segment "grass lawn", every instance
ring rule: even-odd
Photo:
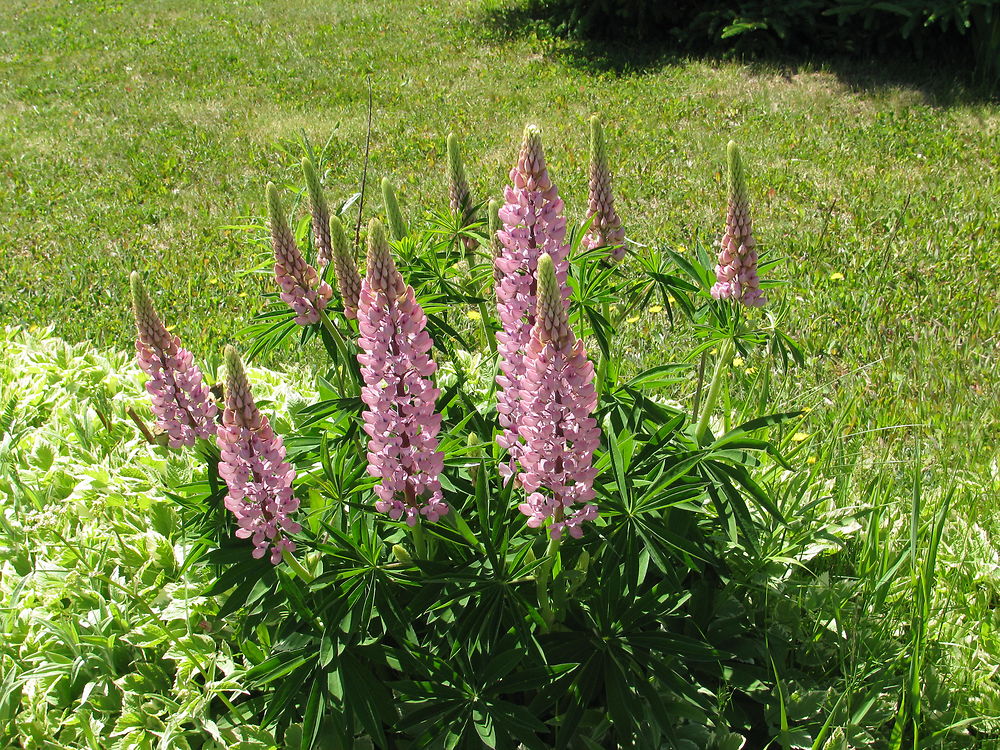
[[[6,0],[0,29],[0,324],[54,324],[57,335],[114,349],[130,348],[133,334],[126,279],[132,268],[147,270],[161,309],[198,356],[216,354],[260,307],[258,293],[274,285],[265,275],[245,274],[262,259],[261,230],[238,227],[262,223],[265,181],[299,186],[300,137],[319,147],[329,140],[323,178],[331,197],[345,199],[359,187],[365,145],[368,74],[373,83],[374,115],[366,214],[382,211],[376,186],[384,174],[396,181],[404,211],[447,207],[445,137],[459,133],[476,198],[498,197],[525,123],[536,122],[544,131],[550,169],[574,222],[582,219],[586,200],[587,118],[597,112],[606,122],[622,219],[636,246],[662,244],[690,253],[698,239],[709,243],[723,227],[725,143],[734,138],[743,145],[759,240],[767,254],[787,258],[777,273],[789,283],[773,292],[785,329],[806,346],[808,362],[779,381],[772,408],[810,407],[798,460],[815,459],[830,477],[859,461],[867,473],[907,487],[908,471],[923,474],[931,501],[952,485],[960,489],[954,516],[984,537],[974,575],[962,567],[967,548],[946,534],[948,605],[976,596],[971,611],[990,617],[992,592],[1000,591],[995,567],[998,499],[1000,288],[995,282],[1000,229],[1000,106],[948,93],[948,80],[923,87],[880,82],[873,69],[858,68],[866,86],[816,66],[785,69],[699,61],[605,64],[563,41],[498,30],[484,1],[449,1],[226,3],[162,0],[138,3]],[[686,329],[669,330],[665,314],[634,321],[629,346],[677,359],[691,349]],[[1000,645],[963,644],[986,665],[1000,663]],[[841,483],[837,499],[865,508],[870,498]],[[736,377],[735,395],[753,383],[751,360]],[[970,695],[986,689],[969,676]],[[905,489],[890,500],[906,508]],[[1000,711],[977,702],[975,712]]]

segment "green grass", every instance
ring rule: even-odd
[[[925,476],[924,521],[932,519],[946,488],[958,485],[938,571],[939,607],[928,658],[936,665],[962,665],[960,675],[927,688],[963,690],[973,715],[1000,715],[987,675],[1000,658],[992,612],[1000,581],[995,573],[998,477],[1000,287],[994,282],[1000,231],[1000,106],[953,94],[946,80],[931,80],[927,88],[879,82],[877,68],[856,70],[870,85],[854,87],[820,65],[789,70],[696,60],[603,66],[566,41],[498,31],[484,2],[315,2],[202,4],[186,0],[121,3],[8,0],[0,25],[0,324],[53,324],[59,336],[122,351],[132,345],[126,276],[134,267],[146,271],[162,312],[200,357],[217,352],[260,307],[258,293],[273,286],[264,275],[242,275],[261,260],[260,231],[225,228],[261,222],[265,181],[301,186],[296,141],[330,142],[323,178],[331,198],[346,199],[360,183],[366,126],[366,75],[371,72],[375,106],[366,214],[381,210],[377,185],[384,174],[396,181],[404,212],[447,206],[445,136],[458,132],[476,197],[498,196],[526,121],[543,127],[551,170],[574,222],[582,218],[586,199],[587,117],[596,111],[606,120],[621,214],[635,242],[689,248],[714,238],[722,225],[724,145],[732,137],[744,146],[758,237],[769,254],[786,258],[778,274],[790,283],[772,292],[790,333],[804,343],[810,359],[777,382],[773,409],[809,406],[797,461],[811,456],[836,485],[836,503],[857,510],[869,536],[883,518],[891,539],[904,543],[913,465]],[[668,329],[664,314],[634,322],[628,347],[669,359],[691,350],[686,328]],[[736,374],[733,403],[751,388],[753,375]],[[689,405],[693,382],[674,396]]]

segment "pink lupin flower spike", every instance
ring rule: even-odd
[[[326,282],[321,280],[315,269],[306,262],[297,246],[286,218],[277,189],[272,183],[268,183],[267,188],[273,251],[275,258],[274,272],[276,280],[281,289],[280,297],[296,312],[295,322],[301,325],[310,325],[319,321],[321,312],[332,297],[332,289]]]
[[[496,440],[508,452],[512,460],[499,468],[506,481],[514,474],[523,444],[518,434],[521,415],[520,385],[525,375],[524,357],[535,321],[536,299],[536,269],[539,258],[547,252],[552,258],[564,305],[568,305],[570,292],[567,285],[569,245],[565,241],[567,220],[561,215],[563,203],[547,172],[540,132],[536,126],[525,127],[524,138],[517,162],[510,172],[511,185],[504,189],[505,204],[499,209],[499,218],[503,226],[496,234],[501,246],[494,259],[498,316],[502,325],[497,335],[501,371],[496,381],[500,388],[497,406],[502,433]]]
[[[406,284],[396,267],[381,223],[374,218],[369,224],[367,274],[362,284],[358,310],[359,348],[358,360],[364,382],[360,396],[367,407],[363,414],[364,428],[368,435],[368,473],[381,480],[375,489],[378,499],[374,507],[394,520],[403,519],[411,527],[416,525],[422,516],[428,521],[435,522],[450,510],[443,500],[439,476],[443,468],[443,455],[438,449],[437,437],[442,419],[434,410],[439,391],[429,380],[437,368],[429,353],[433,343],[426,329],[426,316],[415,298],[413,288]]]
[[[342,223],[336,215],[331,215],[329,221],[329,226],[332,242],[334,270],[338,286],[343,302],[345,316],[350,319],[356,318],[362,281],[357,266],[356,261]]]
[[[744,173],[738,148],[735,142],[730,141],[727,148],[729,197],[725,232],[723,237],[715,271],[717,282],[711,289],[712,296],[717,299],[732,299],[747,306],[761,307],[768,301],[760,289],[756,243],[753,237],[748,195]]]
[[[522,411],[519,433],[526,443],[520,458],[521,469],[518,478],[528,497],[518,508],[528,518],[528,527],[538,528],[551,518],[549,533],[553,539],[559,539],[565,530],[576,539],[582,536],[582,524],[597,518],[597,506],[591,502],[594,497],[593,482],[596,472],[592,465],[593,453],[600,441],[600,430],[591,414],[597,404],[593,365],[587,357],[582,341],[575,336],[569,325],[567,312],[551,256],[543,255],[539,261],[537,274],[538,294],[537,313],[525,359],[525,375],[520,392]]]
[[[227,371],[223,423],[217,434],[217,441],[221,454],[219,473],[229,489],[224,506],[236,516],[239,527],[235,533],[238,538],[250,538],[254,547],[252,557],[260,559],[270,550],[270,561],[277,566],[285,554],[291,555],[297,546],[287,536],[300,532],[301,526],[291,518],[300,505],[291,488],[296,472],[284,459],[286,454],[282,438],[274,433],[267,419],[256,406],[242,362],[235,348],[227,346],[224,352]]]
[[[302,166],[307,185],[310,198],[311,219],[314,241],[317,253],[317,265],[323,268],[327,267],[332,259],[332,249],[330,231],[330,212],[324,196],[321,183],[312,163],[308,158],[303,158]]]
[[[130,278],[133,306],[137,329],[136,349],[138,366],[150,377],[146,385],[156,423],[166,433],[170,447],[192,446],[198,438],[208,438],[215,434],[217,410],[200,370],[194,363],[191,352],[181,347],[179,338],[168,331],[157,314],[150,298],[137,272],[132,272]]]
[[[584,240],[585,246],[592,250],[602,247],[609,247],[609,256],[616,261],[622,261],[626,255],[625,233],[615,209],[612,188],[612,176],[609,168],[603,128],[598,118],[594,116],[591,120],[589,192],[589,202],[587,218],[591,220],[590,228]]]

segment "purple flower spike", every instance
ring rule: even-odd
[[[137,328],[136,348],[138,366],[150,377],[145,387],[151,398],[152,409],[157,425],[165,431],[171,447],[192,446],[198,438],[208,438],[215,434],[217,409],[205,384],[200,369],[194,364],[191,352],[181,347],[179,337],[170,334],[158,316],[137,272],[133,272],[130,277],[133,306]]]
[[[520,390],[525,373],[524,357],[535,321],[537,302],[535,274],[539,258],[545,253],[551,256],[560,288],[562,304],[567,306],[570,293],[567,283],[569,246],[565,241],[567,220],[561,215],[563,203],[547,172],[540,133],[537,127],[530,125],[525,128],[523,142],[517,163],[510,171],[511,185],[504,188],[505,204],[499,209],[499,218],[503,226],[496,235],[502,245],[494,259],[498,316],[502,325],[497,335],[500,364],[498,403],[499,422],[503,431],[496,442],[510,454],[511,462],[499,469],[506,480],[514,475],[523,445],[518,434],[518,425],[522,424]]]
[[[368,473],[381,480],[374,490],[379,498],[374,507],[394,520],[403,519],[412,528],[422,517],[433,523],[448,512],[438,478],[443,468],[443,454],[438,449],[437,437],[442,419],[434,410],[439,393],[430,380],[437,367],[429,355],[433,343],[426,329],[426,316],[415,298],[413,288],[406,284],[396,267],[381,223],[374,218],[369,224],[367,274],[362,283],[358,312],[360,337],[358,358],[364,383],[360,396],[368,408],[363,412],[364,428],[368,435]]]
[[[276,565],[281,562],[283,554],[292,554],[297,546],[286,535],[299,533],[301,526],[290,517],[300,506],[291,489],[296,472],[285,460],[285,449],[281,437],[274,433],[266,417],[262,415],[255,404],[249,383],[239,355],[233,347],[227,345],[225,353],[227,371],[223,424],[218,430],[217,441],[221,454],[219,473],[229,487],[224,506],[236,516],[239,527],[235,533],[238,538],[250,538],[254,546],[253,557],[260,559],[270,550],[270,561]]]
[[[267,188],[273,251],[275,256],[275,278],[281,289],[280,297],[296,312],[295,322],[301,325],[310,325],[319,321],[321,312],[326,306],[332,296],[332,288],[320,279],[315,269],[306,262],[296,244],[284,212],[277,189],[272,183],[268,183]]]
[[[536,317],[525,359],[526,371],[520,394],[522,413],[519,433],[526,443],[520,459],[521,469],[518,478],[528,497],[518,508],[528,518],[528,526],[538,528],[550,518],[549,534],[558,540],[566,530],[574,539],[582,536],[582,524],[597,518],[597,506],[591,502],[594,497],[593,482],[596,472],[592,465],[593,452],[599,446],[600,430],[591,414],[597,403],[593,365],[587,357],[582,341],[575,336],[569,326],[567,312],[551,256],[543,255],[537,266],[538,300]]]
[[[726,226],[715,270],[717,282],[711,289],[712,296],[717,299],[732,299],[747,306],[762,307],[767,301],[761,290],[757,271],[758,261],[749,208],[748,194],[739,151],[735,142],[730,141],[727,148],[729,195]]]
[[[592,219],[589,231],[584,240],[585,246],[592,250],[602,247],[610,247],[610,257],[617,262],[623,260],[626,254],[625,233],[615,209],[612,188],[612,176],[609,168],[603,128],[598,118],[594,116],[591,120],[589,195],[588,219]]]

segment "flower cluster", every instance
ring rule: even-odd
[[[330,217],[329,226],[332,240],[334,269],[340,293],[343,301],[345,316],[351,319],[357,318],[357,309],[361,286],[361,280],[354,255],[352,251],[342,223],[336,215]]]
[[[749,200],[739,151],[735,142],[730,141],[728,145],[728,176],[729,194],[725,232],[723,237],[715,271],[717,281],[710,291],[715,299],[733,299],[747,306],[762,307],[767,301],[761,290],[757,271],[758,259],[749,210]]]
[[[239,527],[236,532],[237,538],[251,538],[254,548],[252,556],[261,559],[269,550],[272,564],[280,563],[283,555],[294,553],[295,545],[286,535],[299,533],[301,526],[291,518],[300,505],[291,488],[296,472],[285,460],[285,449],[281,437],[274,433],[267,419],[256,406],[243,365],[235,349],[230,346],[224,351],[227,370],[223,424],[218,430],[217,441],[221,454],[219,474],[229,487],[224,506],[236,516]]]
[[[376,508],[396,520],[403,518],[408,525],[415,526],[422,516],[432,523],[448,512],[438,478],[443,468],[443,455],[438,449],[437,437],[442,419],[434,410],[439,393],[430,380],[437,367],[429,355],[433,343],[426,329],[426,316],[415,298],[413,288],[405,283],[394,262],[381,223],[374,219],[369,224],[367,274],[362,284],[357,315],[360,334],[358,359],[364,383],[361,396],[367,407],[363,414],[364,428],[369,436],[368,455],[368,474],[379,478]]]
[[[498,406],[499,419],[503,432],[496,442],[511,455],[510,465],[500,468],[506,480],[513,474],[523,446],[517,427],[522,424],[520,386],[526,372],[524,358],[534,324],[537,301],[535,275],[539,258],[545,253],[551,256],[560,289],[561,304],[568,305],[569,291],[567,284],[569,246],[565,243],[566,219],[561,215],[563,204],[546,168],[540,133],[537,127],[528,125],[524,133],[524,138],[517,162],[510,172],[511,185],[504,189],[505,204],[498,211],[503,227],[496,234],[502,246],[494,259],[495,268],[497,307],[502,329],[497,334],[500,363]]]
[[[537,310],[525,359],[525,375],[520,392],[522,410],[519,432],[525,443],[520,459],[521,469],[518,478],[528,496],[518,508],[527,516],[529,527],[539,527],[551,518],[549,531],[552,538],[559,539],[565,530],[576,539],[582,536],[581,524],[597,518],[597,506],[590,502],[594,497],[593,482],[596,472],[592,464],[593,453],[600,441],[600,431],[592,414],[597,402],[593,365],[587,357],[583,344],[569,327],[567,311],[551,257],[544,254],[539,261],[537,274],[538,294]]]
[[[298,248],[286,218],[279,194],[273,183],[269,183],[267,189],[273,250],[275,258],[274,272],[276,280],[281,288],[280,298],[296,312],[295,322],[301,325],[310,325],[319,321],[321,312],[326,306],[332,296],[332,289],[326,282],[321,280],[316,270],[306,262]]]
[[[198,438],[208,438],[215,434],[217,410],[200,370],[194,363],[191,352],[181,347],[179,338],[168,331],[157,314],[150,298],[137,273],[133,272],[130,277],[133,306],[137,330],[136,348],[138,365],[149,377],[146,386],[157,425],[166,433],[171,447],[192,446]]]
[[[626,255],[625,233],[615,209],[612,188],[612,176],[609,168],[605,143],[604,130],[597,116],[591,118],[589,193],[589,202],[587,218],[591,220],[590,228],[584,242],[589,249],[604,247],[610,247],[609,255],[616,261],[622,261]]]

